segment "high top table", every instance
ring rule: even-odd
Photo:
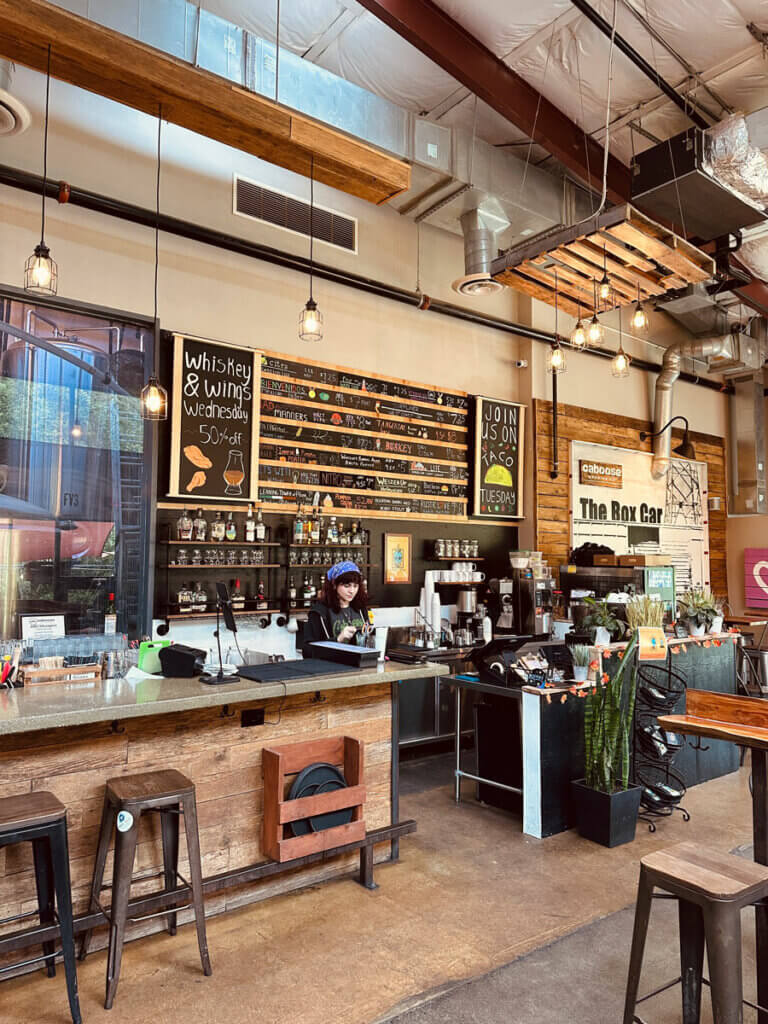
[[[768,866],[768,702],[759,698],[727,695],[692,689],[688,689],[686,695],[686,715],[659,716],[658,722],[662,728],[675,732],[729,741],[751,749],[752,764],[753,830],[754,861]],[[758,904],[755,908],[756,920],[756,944],[757,1000],[759,1005],[758,1024],[768,1024],[768,906]]]

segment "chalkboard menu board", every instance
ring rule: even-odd
[[[174,339],[174,375],[172,413],[170,496],[187,498],[191,503],[200,499],[207,500],[256,501],[258,486],[258,435],[260,376],[260,352],[175,334]]]
[[[493,518],[523,518],[523,456],[525,407],[519,404],[477,396],[475,414],[475,440],[473,514],[480,517]]]
[[[470,436],[468,424],[469,398],[464,393],[434,389],[402,380],[367,375],[341,367],[284,358],[281,354],[266,352],[261,358],[259,489],[260,501],[288,508],[315,503],[327,511],[358,511],[362,514],[448,519],[467,518]]]

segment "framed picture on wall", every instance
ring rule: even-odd
[[[410,584],[412,575],[412,534],[402,534],[384,533],[384,584]]]

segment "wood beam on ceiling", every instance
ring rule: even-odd
[[[161,106],[163,119],[308,177],[314,160],[314,180],[378,205],[387,201],[410,187],[410,165],[397,158],[166,53],[41,0],[0,0],[0,56],[45,73],[49,43],[51,47],[51,76],[156,117]]]
[[[567,168],[598,191],[602,188],[603,149],[578,126],[505,63],[430,0],[358,0],[364,7],[537,143],[546,149]],[[613,156],[608,157],[607,196],[614,203],[626,202],[630,195],[630,173],[628,168]]]

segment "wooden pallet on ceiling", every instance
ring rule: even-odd
[[[590,315],[643,300],[653,300],[669,291],[711,279],[715,273],[715,261],[701,250],[627,204],[611,210],[599,217],[510,249],[493,261],[491,271],[493,278],[528,295],[554,306],[556,287],[558,308],[574,316]],[[597,286],[606,273],[611,283],[611,296],[605,303],[595,299]]]

